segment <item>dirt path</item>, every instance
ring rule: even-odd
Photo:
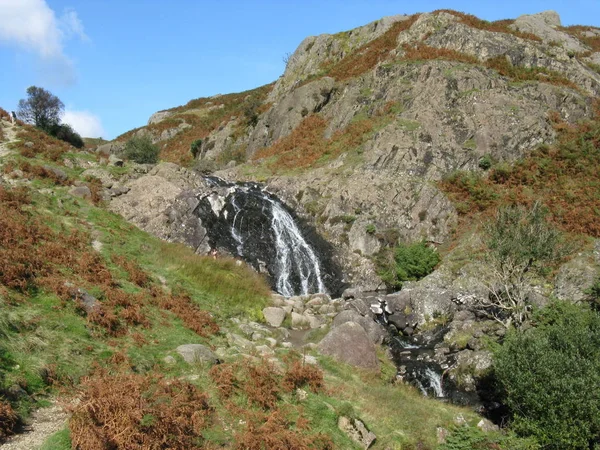
[[[0,119],[0,126],[2,126],[4,135],[4,141],[0,143],[0,158],[1,158],[13,152],[8,148],[7,144],[10,144],[19,140],[16,137],[16,127],[12,123]]]
[[[36,450],[44,443],[46,439],[63,428],[68,416],[59,405],[53,405],[47,408],[40,409],[33,413],[30,425],[26,426],[24,432],[12,437],[6,442],[0,445],[0,449],[5,450]]]

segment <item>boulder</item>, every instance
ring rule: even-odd
[[[333,328],[322,340],[318,345],[318,349],[322,354],[330,356],[340,361],[360,368],[379,371],[379,364],[375,346],[361,325],[354,322],[346,322],[337,327]]]
[[[86,186],[74,186],[69,189],[69,194],[73,196],[87,199],[91,199],[92,195],[90,189]]]
[[[292,320],[291,328],[296,330],[301,329],[309,329],[310,327],[310,323],[307,318],[303,315],[292,311],[291,316],[291,322]]]
[[[386,332],[384,328],[369,317],[365,317],[353,310],[343,310],[334,318],[332,326],[334,328],[339,326],[345,323],[352,322],[359,324],[364,329],[372,343],[377,344],[381,344],[386,336]]]
[[[176,348],[177,353],[179,353],[186,362],[190,364],[199,363],[203,363],[214,364],[218,362],[218,358],[216,356],[209,348],[204,345],[200,344],[184,344],[186,345],[181,345]]]
[[[265,307],[262,312],[265,319],[268,324],[274,327],[279,327],[283,322],[287,313],[280,307]]]

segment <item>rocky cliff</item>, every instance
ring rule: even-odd
[[[540,145],[553,143],[557,136],[550,117],[572,124],[592,114],[592,100],[600,93],[599,52],[600,29],[590,27],[561,27],[560,18],[553,12],[522,16],[514,20],[489,23],[464,14],[446,10],[411,16],[388,17],[348,32],[306,38],[287,62],[285,73],[273,84],[247,93],[193,100],[187,105],[153,114],[147,126],[130,133],[149,134],[163,147],[163,158],[215,172],[224,179],[263,182],[337,247],[338,257],[352,283],[366,290],[381,287],[372,259],[381,248],[402,241],[424,239],[437,245],[446,242],[457,223],[457,211],[439,187],[439,181],[458,170],[483,172],[490,162],[513,162]],[[197,150],[192,158],[188,147],[197,140]]]

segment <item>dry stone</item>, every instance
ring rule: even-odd
[[[215,354],[207,347],[201,344],[184,344],[186,345],[181,345],[176,348],[177,353],[179,353],[186,362],[190,364],[199,363],[206,363],[213,364],[217,362],[218,360]]]
[[[330,331],[319,344],[318,348],[321,353],[332,357],[342,362],[358,367],[371,370],[379,370],[379,363],[374,345],[364,329],[358,324],[354,322],[346,322]]]
[[[282,308],[276,307],[267,307],[263,309],[263,315],[268,324],[274,327],[279,327],[283,322],[287,313]]]

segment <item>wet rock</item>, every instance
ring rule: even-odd
[[[358,367],[371,370],[379,370],[379,363],[374,345],[362,326],[354,322],[346,322],[337,327],[333,328],[322,340],[318,345],[318,349],[322,354],[330,356],[338,360],[349,364]]]

